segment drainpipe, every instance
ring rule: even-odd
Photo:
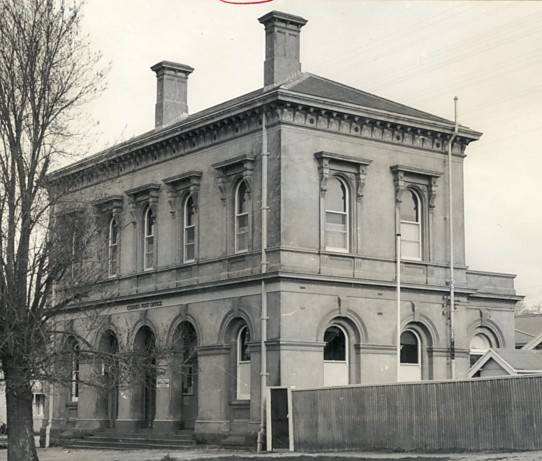
[[[45,430],[45,439],[44,443],[46,449],[50,447],[50,435],[52,424],[54,404],[53,400],[54,398],[54,392],[52,380],[49,384],[49,391],[48,414],[48,419],[47,424]],[[53,307],[55,304],[55,298],[56,300],[55,291],[55,287],[56,283],[54,281],[52,284],[51,296],[51,300]]]
[[[268,160],[269,154],[268,149],[265,108],[262,112],[262,165],[261,172],[262,176],[261,187],[261,272],[262,276],[261,285],[261,345],[260,350],[261,360],[260,383],[260,426],[257,438],[257,451],[260,452],[264,451],[265,416],[265,399],[267,388],[267,359],[266,354],[267,322],[268,318],[267,309],[266,285],[264,276],[267,271],[267,256],[266,252],[267,246],[267,215],[268,211],[267,200],[267,176]]]
[[[458,133],[458,127],[457,108],[458,98],[454,96],[454,131],[448,143],[448,183],[449,205],[449,237],[450,241],[449,245],[450,249],[450,302],[449,307],[450,329],[450,375],[452,380],[455,379],[455,321],[454,317],[455,305],[455,290],[454,267],[454,243],[453,220],[453,207],[452,162],[452,145]]]

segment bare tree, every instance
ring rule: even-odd
[[[66,153],[66,143],[74,133],[73,121],[77,108],[100,90],[103,74],[98,68],[100,56],[91,51],[80,27],[81,5],[63,0],[0,0],[0,303],[0,354],[6,387],[7,418],[9,434],[8,460],[37,460],[32,427],[32,381],[43,378],[51,368],[48,351],[52,331],[50,319],[67,303],[84,293],[88,287],[81,286],[57,303],[51,303],[49,296],[53,282],[65,275],[67,268],[73,266],[72,254],[65,251],[66,241],[51,234],[50,213],[57,197],[47,193],[46,177],[60,156]]]

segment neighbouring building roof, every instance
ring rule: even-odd
[[[467,376],[472,377],[488,363],[492,360],[496,362],[510,375],[525,374],[542,373],[542,351],[536,350],[528,350],[502,349],[498,348],[488,350],[470,369]]]
[[[534,313],[527,314],[523,314],[515,317],[515,340],[516,348],[522,348],[540,336],[542,336],[542,314]]]

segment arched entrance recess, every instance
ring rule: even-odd
[[[198,339],[196,331],[193,325],[188,321],[183,321],[177,327],[174,333],[173,338],[174,355],[173,360],[174,390],[174,409],[175,413],[178,417],[179,427],[192,429],[196,420],[198,404],[197,402],[198,386],[198,368],[197,351]]]
[[[136,368],[138,387],[135,394],[135,398],[136,408],[139,408],[142,428],[151,428],[156,412],[156,360],[155,355],[156,343],[156,339],[152,330],[147,326],[142,326],[138,331],[135,337],[134,344],[134,351],[136,354]]]
[[[113,331],[108,330],[102,334],[100,341],[99,348],[101,355],[101,373],[103,380],[103,389],[101,397],[101,401],[103,406],[103,413],[106,420],[106,426],[110,428],[114,428],[118,415],[119,389],[119,368],[118,353],[119,349],[117,337]]]

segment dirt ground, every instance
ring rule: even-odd
[[[166,452],[159,450],[127,450],[123,451],[105,450],[76,450],[57,448],[39,450],[40,461],[161,461],[167,454],[174,460],[182,460],[257,461],[351,461],[355,460],[372,461],[508,461],[542,461],[542,451],[507,453],[445,454],[431,455],[395,453],[313,453],[309,454],[299,453],[278,453],[258,455],[252,452],[216,449],[202,449]],[[0,450],[0,461],[5,461],[7,457],[6,450]]]

